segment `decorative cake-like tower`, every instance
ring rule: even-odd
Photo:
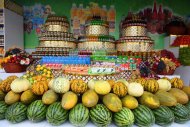
[[[45,32],[42,33],[39,38],[39,43],[40,41],[39,47],[36,48],[36,52],[33,52],[33,56],[39,58],[42,56],[59,56],[66,55],[68,54],[70,49],[75,49],[76,47],[76,40],[73,36],[73,34],[69,33],[69,23],[67,17],[63,16],[59,16],[49,15],[47,19],[45,25],[44,23]]]
[[[100,19],[100,17],[97,17],[87,21],[85,28],[85,31],[86,35],[84,36],[79,37],[78,49],[81,50],[107,50],[107,51],[111,50],[115,50],[115,42],[114,44],[115,39],[114,37],[109,35],[109,26],[108,22]]]
[[[153,50],[154,43],[149,36],[148,38],[147,34],[146,21],[141,18],[137,15],[132,14],[130,13],[125,19],[122,24],[121,35],[120,39],[117,42],[117,46],[116,46],[118,51],[122,51],[127,52],[125,51],[142,52],[148,52],[152,50]]]

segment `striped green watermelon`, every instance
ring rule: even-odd
[[[173,123],[175,118],[173,112],[166,106],[160,106],[159,108],[155,109],[152,110],[154,114],[156,122],[156,124],[160,125],[161,126],[165,126],[169,125]]]
[[[8,107],[5,114],[5,118],[9,121],[13,123],[18,123],[24,121],[27,117],[27,106],[20,102],[17,102]]]
[[[104,105],[102,104],[97,104],[95,107],[91,108],[90,113],[90,117],[92,121],[96,126],[101,127],[105,127],[109,125],[112,121],[112,115],[111,111]]]
[[[113,119],[115,123],[118,127],[122,127],[126,126],[129,127],[133,125],[134,121],[134,115],[131,110],[125,107],[123,107],[122,110],[114,114],[114,118]]]
[[[133,113],[135,117],[135,124],[139,126],[140,127],[149,127],[155,123],[155,118],[153,112],[152,113],[151,109],[144,105],[139,105],[135,110],[134,108]]]
[[[60,102],[56,102],[52,104],[48,107],[46,114],[46,118],[49,124],[50,123],[52,125],[56,126],[60,125],[66,121],[68,117],[68,111],[62,108],[61,104]]]
[[[80,104],[77,104],[74,108],[70,110],[69,117],[69,119],[70,123],[74,125],[75,126],[81,127],[85,126],[88,122],[89,118],[89,112],[88,108],[86,108],[83,104],[79,103]]]
[[[177,105],[175,106],[170,107],[170,108],[174,114],[175,118],[174,122],[175,121],[177,123],[184,123],[188,121],[190,117],[190,110],[189,112],[188,107],[187,109],[184,105],[177,103]]]
[[[8,107],[8,106],[4,101],[0,101],[0,120],[5,119],[5,113]]]
[[[186,105],[185,103],[186,109],[187,107],[190,111],[190,100]]]
[[[33,102],[29,105],[29,106],[27,110],[27,116],[30,121],[34,122],[38,122],[43,121],[46,117],[46,115],[47,105],[43,104],[42,100],[37,100]]]

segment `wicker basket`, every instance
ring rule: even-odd
[[[29,66],[23,65],[22,65],[14,63],[7,63],[2,65],[6,73],[14,73],[25,72],[27,67]]]

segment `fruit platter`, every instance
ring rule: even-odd
[[[12,124],[20,123],[28,120],[32,123],[39,123],[43,121],[47,121],[49,125],[55,126],[64,125],[69,122],[69,125],[82,127],[87,125],[89,122],[96,126],[102,127],[103,126],[110,126],[114,124],[114,126],[131,126],[135,125],[140,126],[152,126],[156,124],[162,126],[168,126],[174,123],[183,124],[190,120],[190,86],[185,86],[182,80],[178,78],[169,79],[165,77],[157,80],[148,78],[139,78],[132,81],[128,81],[124,79],[112,80],[91,80],[87,83],[81,79],[69,79],[63,76],[57,77],[53,77],[52,70],[44,65],[37,65],[34,72],[27,72],[22,77],[12,76],[7,77],[6,79],[1,81],[0,86],[0,119],[5,120]]]

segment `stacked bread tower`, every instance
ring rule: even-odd
[[[96,18],[92,18],[92,19],[87,21],[85,28],[85,31],[86,35],[84,36],[79,37],[78,49],[81,50],[111,50],[115,50],[115,42],[114,44],[115,39],[114,37],[109,35],[109,25],[107,21],[101,20],[102,19],[98,17]]]
[[[50,15],[52,16],[48,16],[48,17],[45,24],[44,25],[45,32],[42,33],[39,38],[39,43],[40,41],[39,47],[36,48],[36,52],[33,52],[33,56],[35,56],[39,58],[42,56],[61,56],[66,55],[68,54],[70,49],[75,49],[76,47],[76,41],[74,37],[73,38],[73,34],[69,33],[69,23],[67,17],[63,16],[58,16]]]
[[[117,44],[116,46],[118,51],[122,51],[127,52],[125,51],[140,52],[148,52],[152,50],[153,50],[154,43],[152,39],[151,41],[151,38],[147,36],[147,27],[146,29],[147,24],[146,21],[141,18],[140,17],[140,16],[132,14],[131,16],[128,15],[122,23],[120,33],[121,31],[121,36],[119,40],[118,39]]]

